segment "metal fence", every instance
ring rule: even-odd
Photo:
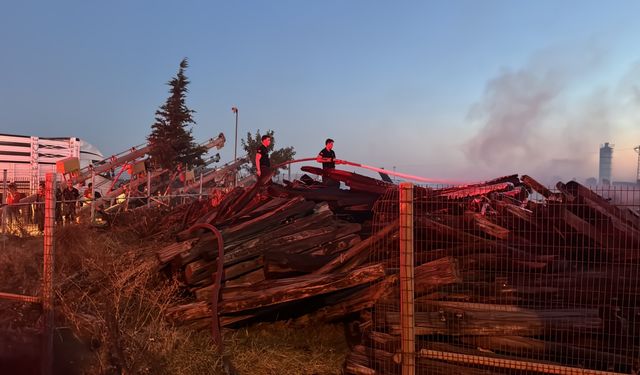
[[[53,261],[54,257],[53,252],[55,217],[55,196],[56,182],[54,174],[47,174],[46,179],[45,193],[39,207],[40,212],[39,227],[44,237],[42,282],[40,295],[29,295],[0,291],[0,299],[12,301],[41,304],[43,313],[41,343],[42,347],[41,356],[41,374],[50,374],[53,366],[53,320],[54,316],[53,309],[53,275],[54,269]],[[8,230],[12,230],[23,223],[23,218],[28,217],[27,205],[4,205],[2,209],[2,236],[4,241]]]
[[[570,181],[551,190],[539,187],[535,193],[528,185],[498,184],[487,187],[437,189],[405,185],[390,191],[375,205],[373,232],[399,220],[399,230],[378,243],[371,253],[372,261],[384,263],[390,273],[396,272],[399,277],[394,289],[378,301],[373,311],[371,329],[366,333],[365,342],[372,369],[381,374],[445,374],[532,373],[574,374],[639,373],[640,363],[640,187],[601,187],[591,189]]]
[[[51,173],[46,179],[44,194],[27,197],[27,202],[8,204],[0,204],[0,236],[3,245],[0,250],[6,251],[5,243],[9,237],[44,236],[42,284],[38,295],[28,295],[0,289],[0,299],[20,303],[32,303],[41,305],[43,313],[42,326],[41,374],[51,374],[53,363],[53,350],[54,310],[53,301],[54,245],[54,231],[61,226],[74,224],[78,222],[90,222],[96,225],[101,218],[112,218],[122,212],[144,207],[173,206],[198,200],[209,196],[209,191],[201,189],[196,193],[180,193],[168,195],[156,195],[148,196],[141,193],[128,191],[121,196],[100,200],[89,200],[82,196],[77,200],[56,200],[57,182],[61,177]]]

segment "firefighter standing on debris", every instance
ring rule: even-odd
[[[268,152],[268,148],[271,143],[271,137],[267,135],[263,135],[261,139],[261,144],[257,149],[255,162],[256,164],[256,170],[257,176],[261,179],[269,178],[271,170],[270,161]]]
[[[335,164],[341,164],[343,161],[336,159],[336,155],[334,149],[333,151],[334,139],[328,138],[325,142],[325,147],[319,153],[316,159],[317,162],[322,163],[323,169],[325,172],[329,172],[335,169]],[[323,183],[328,186],[339,186],[339,182],[323,174]]]

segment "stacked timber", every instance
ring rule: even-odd
[[[640,290],[640,219],[636,211],[618,207],[576,182],[559,183],[554,193],[528,176],[505,176],[482,184],[441,188],[414,188],[414,234],[415,260],[414,279],[416,351],[415,362],[419,373],[494,373],[533,372],[574,373],[576,369],[630,373],[640,369],[640,308],[636,307]],[[260,320],[296,318],[309,322],[331,321],[356,318],[362,339],[346,359],[346,373],[365,374],[399,373],[402,356],[400,349],[398,190],[395,185],[347,172],[305,168],[309,172],[346,183],[348,190],[322,185],[308,177],[281,185],[239,187],[214,198],[214,203],[187,222],[213,224],[221,231],[224,245],[206,231],[180,231],[176,242],[156,252],[163,269],[183,282],[188,297],[170,310],[170,318],[177,322],[208,328],[215,318],[222,326],[233,327]],[[215,285],[218,262],[223,262],[222,284]],[[222,246],[223,258],[218,260],[218,246]]]
[[[414,189],[415,301],[415,360],[417,373],[449,374],[454,373],[600,373],[604,372],[635,373],[640,369],[640,220],[637,211],[617,206],[576,182],[558,183],[556,192],[552,192],[528,176],[517,179],[511,176],[479,186],[438,189]],[[354,347],[346,362],[347,374],[395,374],[401,371],[401,317],[398,285],[377,299],[373,312],[362,316],[362,327],[367,327],[362,343]],[[397,219],[397,191],[383,196],[376,206],[374,233]],[[371,262],[382,262],[391,278],[398,266],[398,242],[386,241],[384,247],[372,247]],[[455,276],[447,280],[431,279],[425,283],[421,270],[447,258],[456,270]]]
[[[389,289],[395,276],[387,277],[384,265],[369,262],[370,248],[397,229],[397,224],[391,224],[385,229],[370,236],[370,221],[373,205],[382,193],[376,179],[350,174],[343,180],[349,184],[351,178],[361,183],[368,179],[375,188],[362,187],[342,190],[317,183],[309,178],[282,185],[270,184],[265,186],[258,183],[248,187],[238,187],[219,197],[207,212],[193,222],[211,224],[221,231],[224,244],[220,244],[212,233],[201,230],[193,232],[186,230],[178,234],[178,241],[159,250],[157,256],[162,268],[183,282],[191,298],[170,310],[170,318],[178,322],[204,327],[211,324],[213,310],[217,311],[221,326],[236,326],[260,319],[299,317],[308,313],[317,314],[317,320],[338,320],[353,313],[372,307],[376,299]],[[222,286],[214,283],[219,260],[223,265]],[[223,259],[218,259],[218,246],[223,246]],[[212,300],[221,287],[219,301]]]

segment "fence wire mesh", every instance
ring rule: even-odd
[[[541,373],[570,374],[637,373],[640,368],[640,187],[608,187],[588,188],[573,181],[548,190],[524,175],[522,179],[511,177],[478,186],[464,187],[415,187],[413,193],[414,298],[415,340],[414,354],[402,350],[401,317],[400,284],[397,280],[388,293],[377,301],[372,313],[372,323],[360,352],[366,356],[370,368],[381,374],[405,373],[402,364],[415,358],[415,374],[492,373]],[[399,191],[393,188],[376,203],[372,227],[374,234],[400,219]],[[398,272],[400,267],[399,234],[396,230],[375,244],[370,261],[384,263],[390,275]]]

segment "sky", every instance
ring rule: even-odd
[[[168,81],[176,75],[181,59],[189,58],[187,106],[195,111],[193,134],[198,143],[224,132],[228,144],[220,151],[223,162],[233,158],[235,119],[230,107],[239,107],[239,138],[245,138],[247,132],[274,130],[276,147],[294,146],[298,158],[315,157],[328,137],[333,138],[338,158],[424,177],[462,182],[482,180],[510,174],[527,174],[546,182],[598,176],[598,149],[605,141],[614,145],[613,180],[635,180],[638,157],[633,148],[640,145],[640,2],[634,1],[416,1],[337,0],[279,1],[36,1],[4,2],[0,18],[0,133],[56,137],[77,136],[97,146],[106,157],[145,142],[156,111],[168,98]]]

